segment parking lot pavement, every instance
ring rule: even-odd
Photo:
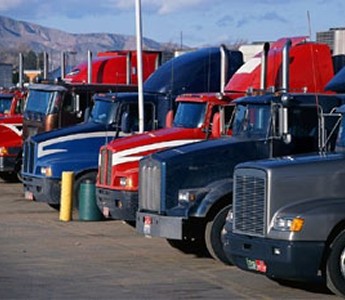
[[[131,227],[118,221],[106,221],[92,222],[78,221],[77,215],[72,222],[61,222],[57,211],[44,204],[24,200],[21,184],[7,184],[0,181],[0,299],[332,299],[336,297],[324,290],[282,286],[260,275],[241,271],[235,267],[227,266],[208,258],[199,258],[181,253],[171,247],[162,239],[153,238],[149,239],[137,234]]]

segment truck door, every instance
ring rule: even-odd
[[[122,105],[121,110],[120,123],[121,121],[121,130],[125,133],[134,133],[139,131],[139,118],[138,103],[127,103]],[[154,103],[144,103],[144,131],[150,131],[156,129],[155,107]]]

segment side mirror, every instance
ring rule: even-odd
[[[220,126],[221,128],[220,117],[220,113],[218,112],[214,114],[212,121],[212,137],[215,138],[220,138],[221,136],[221,131]]]
[[[74,111],[78,113],[80,110],[80,95],[76,94],[73,98],[74,102]]]
[[[91,108],[89,107],[88,106],[85,110],[84,115],[84,122],[87,122],[90,116],[90,112]]]
[[[127,133],[131,133],[130,122],[129,113],[127,112],[123,112],[121,119],[121,128],[122,132]]]
[[[166,120],[165,125],[166,128],[171,128],[173,125],[173,119],[174,117],[173,110],[169,110],[166,116]]]

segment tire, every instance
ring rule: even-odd
[[[221,239],[221,233],[225,223],[226,218],[231,206],[226,206],[220,211],[218,213],[214,218],[214,219],[210,221],[206,224],[205,237],[206,246],[211,256],[216,260],[222,262],[226,264],[231,265],[231,263],[227,257],[224,251],[223,246]]]
[[[15,173],[0,173],[0,178],[6,182],[9,183],[17,183],[19,182],[17,176],[17,174]]]
[[[73,207],[77,209],[79,208],[79,196],[81,182],[82,183],[86,181],[91,181],[91,183],[96,183],[97,173],[97,171],[93,171],[86,173],[76,179],[74,184],[73,191]]]
[[[22,159],[21,159],[17,161],[15,168],[16,177],[19,183],[20,181],[22,184],[23,180],[21,172],[22,170]]]
[[[60,209],[60,204],[54,204],[48,203],[49,206],[55,210],[59,211]]]
[[[167,239],[167,241],[169,245],[183,253],[188,254],[193,254],[199,257],[208,257],[210,256],[208,252],[204,241],[202,240],[183,240]]]
[[[341,297],[345,297],[345,231],[342,231],[336,238],[333,242],[330,248],[330,252],[326,264],[326,278],[327,286],[332,292]]]

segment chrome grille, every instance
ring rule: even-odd
[[[33,173],[34,168],[35,148],[35,144],[33,141],[32,143],[30,139],[24,143],[23,152],[23,168],[24,172],[29,173]]]
[[[139,209],[142,210],[152,211],[156,212],[160,212],[161,208],[161,167],[157,162],[150,159],[145,159],[140,163],[139,182]]]
[[[100,167],[99,172],[100,176],[99,179],[99,183],[105,185],[110,185],[111,183],[112,163],[112,151],[108,149],[104,148],[102,148],[100,154]]]
[[[263,236],[265,232],[266,222],[265,212],[266,210],[266,177],[264,172],[254,169],[237,169],[234,174],[234,185],[233,220],[234,232],[237,232],[255,236]]]

